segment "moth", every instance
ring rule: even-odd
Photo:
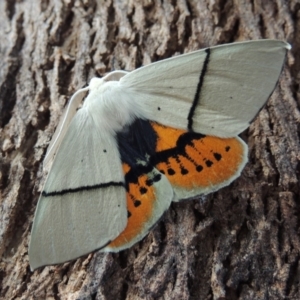
[[[143,238],[168,208],[171,202],[208,194],[228,185],[239,176],[247,161],[247,146],[238,135],[247,128],[271,95],[279,78],[289,44],[276,40],[259,40],[221,45],[166,59],[140,68],[131,72],[114,71],[101,78],[93,78],[87,87],[79,90],[73,96],[49,146],[44,163],[52,165],[36,208],[29,248],[29,262],[32,270],[42,266],[66,262],[96,250],[116,252],[128,248]],[[82,108],[78,108],[86,95]]]

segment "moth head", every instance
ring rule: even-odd
[[[91,79],[89,85],[90,92],[91,91],[96,90],[100,88],[103,84],[104,82],[103,78],[99,78],[95,77]]]
[[[90,90],[96,90],[100,88],[104,83],[111,81],[119,81],[120,79],[121,78],[127,74],[128,72],[118,70],[120,71],[114,71],[109,73],[103,77],[102,78],[98,78],[96,77],[91,79],[89,86]]]

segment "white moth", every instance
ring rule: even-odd
[[[291,46],[284,42],[275,40],[260,40],[218,46],[178,56],[148,65],[131,72],[115,71],[101,78],[93,78],[88,86],[74,94],[48,149],[44,164],[53,163],[37,206],[29,246],[29,262],[32,270],[45,265],[56,264],[77,258],[98,249],[105,251],[119,251],[127,248],[143,238],[173,201],[189,198],[214,191],[228,184],[238,176],[247,161],[247,146],[237,135],[246,129],[268,99],[275,87],[282,69],[286,53]],[[81,109],[76,110],[88,91],[87,96]],[[210,174],[202,178],[201,185],[196,179],[203,174]],[[127,227],[127,235],[122,235]]]

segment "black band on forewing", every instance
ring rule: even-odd
[[[199,80],[196,91],[192,106],[191,107],[188,117],[188,130],[193,131],[193,127],[192,129],[193,123],[193,118],[195,110],[198,104],[199,104],[200,98],[201,89],[203,85],[204,79],[205,74],[206,74],[210,56],[211,50],[210,52],[210,48],[208,48],[204,51],[207,53],[200,75]]]
[[[48,192],[44,191],[42,192],[42,196],[46,197],[55,196],[59,196],[70,193],[74,193],[83,191],[87,191],[97,189],[105,188],[113,186],[118,187],[116,186],[124,187],[126,187],[125,186],[124,182],[116,182],[110,181],[112,182],[103,183],[90,186],[83,186],[75,188],[66,189],[59,191]]]

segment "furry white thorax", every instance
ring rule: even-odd
[[[92,78],[89,85],[89,94],[84,102],[83,108],[87,109],[96,123],[99,123],[109,130],[115,132],[120,131],[128,124],[132,123],[137,114],[134,109],[135,106],[133,97],[130,97],[122,88],[119,79],[124,76],[128,72],[120,71],[115,71],[102,78]]]

